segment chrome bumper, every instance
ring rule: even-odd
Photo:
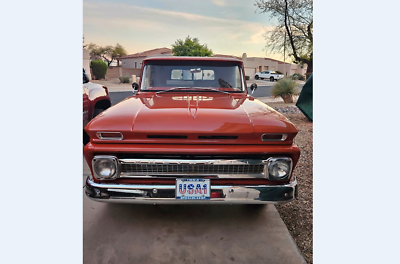
[[[216,204],[220,203],[231,204],[265,204],[269,203],[276,204],[286,203],[294,200],[297,196],[297,183],[296,179],[288,184],[280,185],[266,185],[244,186],[211,186],[211,192],[218,192],[222,198],[211,198],[208,200],[181,200],[175,199],[175,185],[134,185],[122,184],[96,183],[88,177],[86,181],[85,193],[90,199],[101,202],[116,203],[160,204]]]

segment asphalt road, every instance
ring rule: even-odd
[[[129,91],[130,92],[110,92],[110,96],[112,104],[113,105],[114,105],[126,98],[132,95],[133,93]],[[266,97],[271,96],[270,94],[272,87],[273,86],[258,86],[257,90],[254,92],[253,96],[257,98],[258,97]]]

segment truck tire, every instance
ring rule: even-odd
[[[104,111],[106,109],[95,108],[93,111],[93,119],[95,117]]]
[[[255,75],[255,79],[258,80],[259,78],[259,76],[257,75]]]
[[[272,82],[274,81],[274,77],[271,76],[270,79],[271,83]]]

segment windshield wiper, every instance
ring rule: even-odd
[[[201,87],[193,87],[195,88],[209,91],[213,91],[223,93],[230,95],[230,93],[226,91],[218,90],[213,88]]]
[[[160,93],[172,91],[177,90],[184,89],[188,89],[192,87],[174,87],[167,90],[164,90],[156,92],[156,95]]]
[[[218,92],[230,95],[230,93],[226,91],[223,91],[211,88],[203,87],[173,87],[173,88],[166,90],[156,92],[156,95],[160,93],[174,91],[184,89],[191,89],[191,88],[204,90]]]

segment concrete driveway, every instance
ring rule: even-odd
[[[306,263],[274,206],[270,205],[260,208],[242,205],[214,205],[210,206],[202,205],[142,205],[110,204],[94,202],[83,194],[83,256],[85,264],[112,263],[120,264],[131,263],[246,263],[292,264]],[[90,172],[84,160],[83,183]]]

